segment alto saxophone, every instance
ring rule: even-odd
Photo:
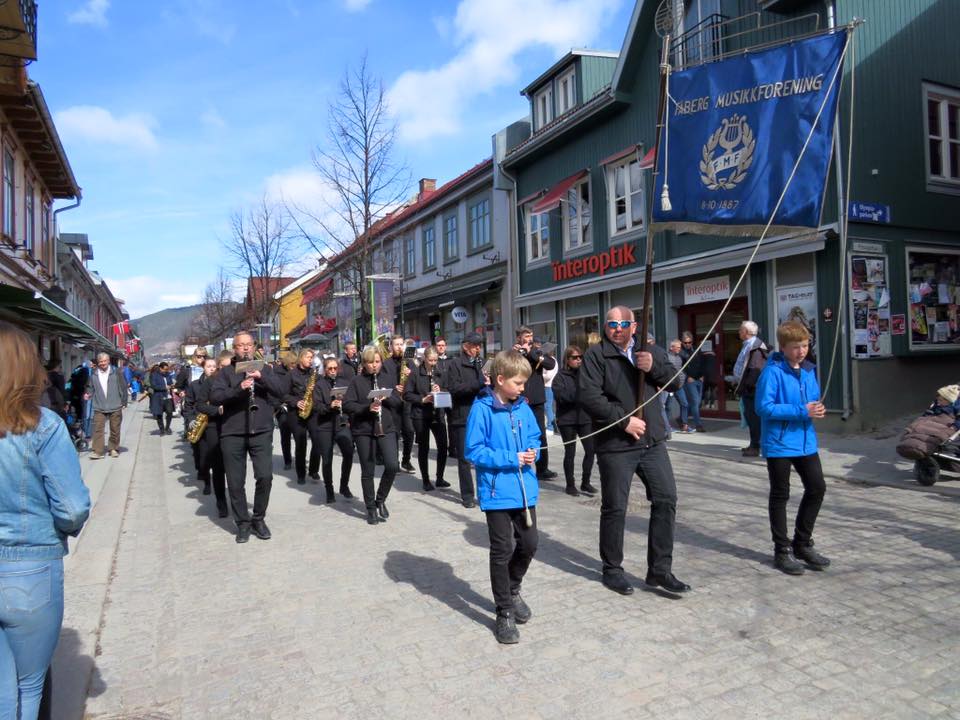
[[[401,358],[401,367],[399,381],[400,385],[405,386],[406,382],[409,377],[411,370],[406,362]]]
[[[311,373],[306,386],[303,399],[303,407],[298,410],[298,416],[302,419],[306,419],[310,417],[313,407],[313,395],[318,373],[315,371]]]
[[[202,437],[207,427],[209,420],[208,414],[202,413],[198,413],[187,434],[187,440],[192,444],[196,444]]]

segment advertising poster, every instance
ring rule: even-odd
[[[777,325],[790,321],[798,321],[807,327],[811,335],[810,348],[808,360],[817,365],[817,320],[818,312],[817,305],[816,288],[814,284],[803,284],[805,285],[788,286],[777,288]]]
[[[348,295],[335,298],[335,314],[338,331],[338,338],[341,349],[346,342],[353,342],[356,340],[354,322],[355,315],[354,300],[353,295]]]
[[[890,320],[892,335],[897,335],[901,336],[906,334],[906,322],[905,315],[901,314],[893,314]]]
[[[394,305],[394,282],[391,278],[381,280],[371,280],[371,297],[373,301],[373,310],[372,327],[374,339],[384,336],[392,335],[394,331],[393,319],[395,314]]]
[[[849,285],[853,328],[852,341],[854,357],[863,359],[888,355],[892,352],[890,304],[890,293],[887,284],[887,258],[878,256],[852,256],[850,260],[850,278]]]

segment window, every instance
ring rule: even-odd
[[[924,93],[927,124],[927,180],[928,190],[937,190],[960,193],[960,91],[931,84],[924,84]]]
[[[457,215],[452,215],[445,218],[444,223],[444,257],[445,261],[450,261],[458,258],[459,254]]]
[[[50,254],[50,218],[51,206],[49,200],[45,199],[42,206],[41,223],[41,234],[40,239],[43,250],[43,259],[45,263],[51,263]]]
[[[535,131],[539,130],[553,120],[553,104],[552,89],[549,85],[534,96],[534,107]]]
[[[571,68],[568,72],[558,78],[557,83],[558,96],[557,100],[558,110],[558,115],[563,115],[572,109],[576,104],[576,76],[575,69]]]
[[[550,256],[549,235],[549,213],[533,214],[529,209],[526,213],[527,219],[527,263],[530,264],[542,260],[548,260]]]
[[[489,199],[484,199],[469,207],[469,218],[468,251],[473,252],[478,250],[490,244],[490,230]]]
[[[955,249],[919,248],[907,247],[909,319],[910,349],[960,348],[960,318],[957,313],[960,300],[960,252]],[[860,329],[861,323],[855,305],[854,327]],[[852,271],[855,283],[858,270],[854,257]],[[865,266],[868,278],[871,271],[869,261]],[[871,319],[868,313],[867,328]]]
[[[14,239],[14,178],[15,166],[13,153],[4,149],[3,156],[3,234],[9,238]]]
[[[415,274],[415,248],[414,241],[412,236],[408,236],[404,238],[404,274],[407,276],[411,276]]]
[[[35,223],[34,200],[34,185],[29,181],[25,183],[24,206],[24,220],[25,224],[24,235],[24,241],[25,249],[32,255],[35,249]]]
[[[424,271],[430,270],[436,268],[436,255],[435,228],[432,226],[422,228],[423,248],[423,267]]]
[[[611,236],[644,228],[645,203],[642,172],[637,159],[625,161],[608,168],[608,186],[613,188],[610,198],[610,226],[612,230]]]
[[[592,244],[590,194],[589,179],[585,179],[569,189],[565,201],[562,205],[564,217],[564,251],[574,250]]]
[[[394,249],[394,244],[392,240],[384,242],[382,254],[383,254],[383,259],[382,272],[387,273],[396,272],[397,270]]]

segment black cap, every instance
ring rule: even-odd
[[[479,333],[475,332],[468,332],[464,338],[463,343],[468,343],[480,345],[483,342],[482,337]]]

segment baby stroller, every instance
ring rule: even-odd
[[[914,476],[919,484],[930,487],[940,479],[941,470],[960,474],[960,431],[954,427],[954,418],[949,415],[923,415],[908,425],[896,449],[900,456],[914,461]]]
[[[84,451],[88,449],[89,445],[85,435],[82,420],[78,420],[72,411],[67,413],[66,423],[71,439],[75,447],[78,452]]]

